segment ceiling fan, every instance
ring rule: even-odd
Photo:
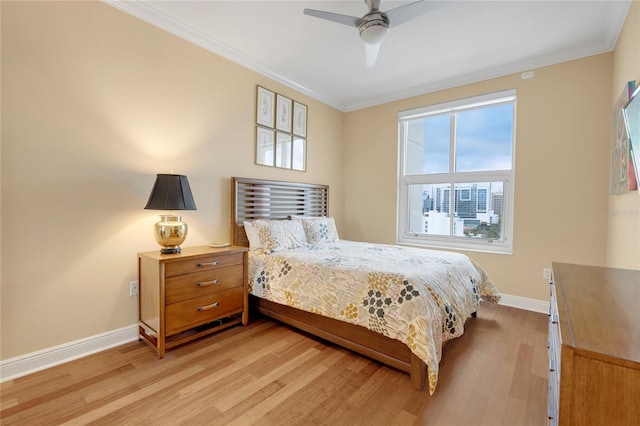
[[[329,12],[312,9],[304,9],[304,14],[315,17],[339,23],[352,27],[358,28],[361,38],[365,44],[365,50],[367,66],[372,67],[376,61],[381,43],[385,40],[389,33],[389,29],[441,6],[442,2],[422,0],[392,9],[385,12],[379,10],[381,0],[364,0],[364,3],[369,7],[369,12],[361,18]]]

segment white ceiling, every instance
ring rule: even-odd
[[[613,50],[632,0],[593,1],[589,0],[561,1],[557,0],[441,1],[436,9],[393,28],[381,47],[377,62],[373,68],[366,68],[364,47],[355,28],[304,15],[303,8],[310,8],[361,17],[369,10],[362,0],[319,1],[202,1],[175,0],[149,1],[103,0],[109,4],[141,19],[341,110],[350,111],[390,101],[575,59]],[[387,0],[379,8],[384,11],[412,2]]]

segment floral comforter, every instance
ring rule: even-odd
[[[463,332],[465,320],[478,309],[480,299],[498,303],[500,295],[486,273],[467,256],[457,253],[341,240],[309,247],[280,251],[268,255],[263,250],[251,250],[249,258],[250,292],[256,296],[281,304],[362,326],[407,344],[411,351],[426,363],[428,370],[429,391],[432,395],[437,383],[439,362],[441,358],[443,341],[460,336]]]

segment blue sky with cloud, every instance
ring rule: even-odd
[[[461,172],[493,170],[509,170],[512,163],[513,103],[506,103],[458,112],[456,158],[456,171]],[[424,173],[448,173],[450,146],[450,115],[446,114],[424,118]]]

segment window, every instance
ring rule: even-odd
[[[514,190],[515,112],[516,91],[510,90],[406,111],[399,112],[399,146],[400,170],[398,194],[398,242],[407,244],[502,253],[512,253],[513,194]]]

